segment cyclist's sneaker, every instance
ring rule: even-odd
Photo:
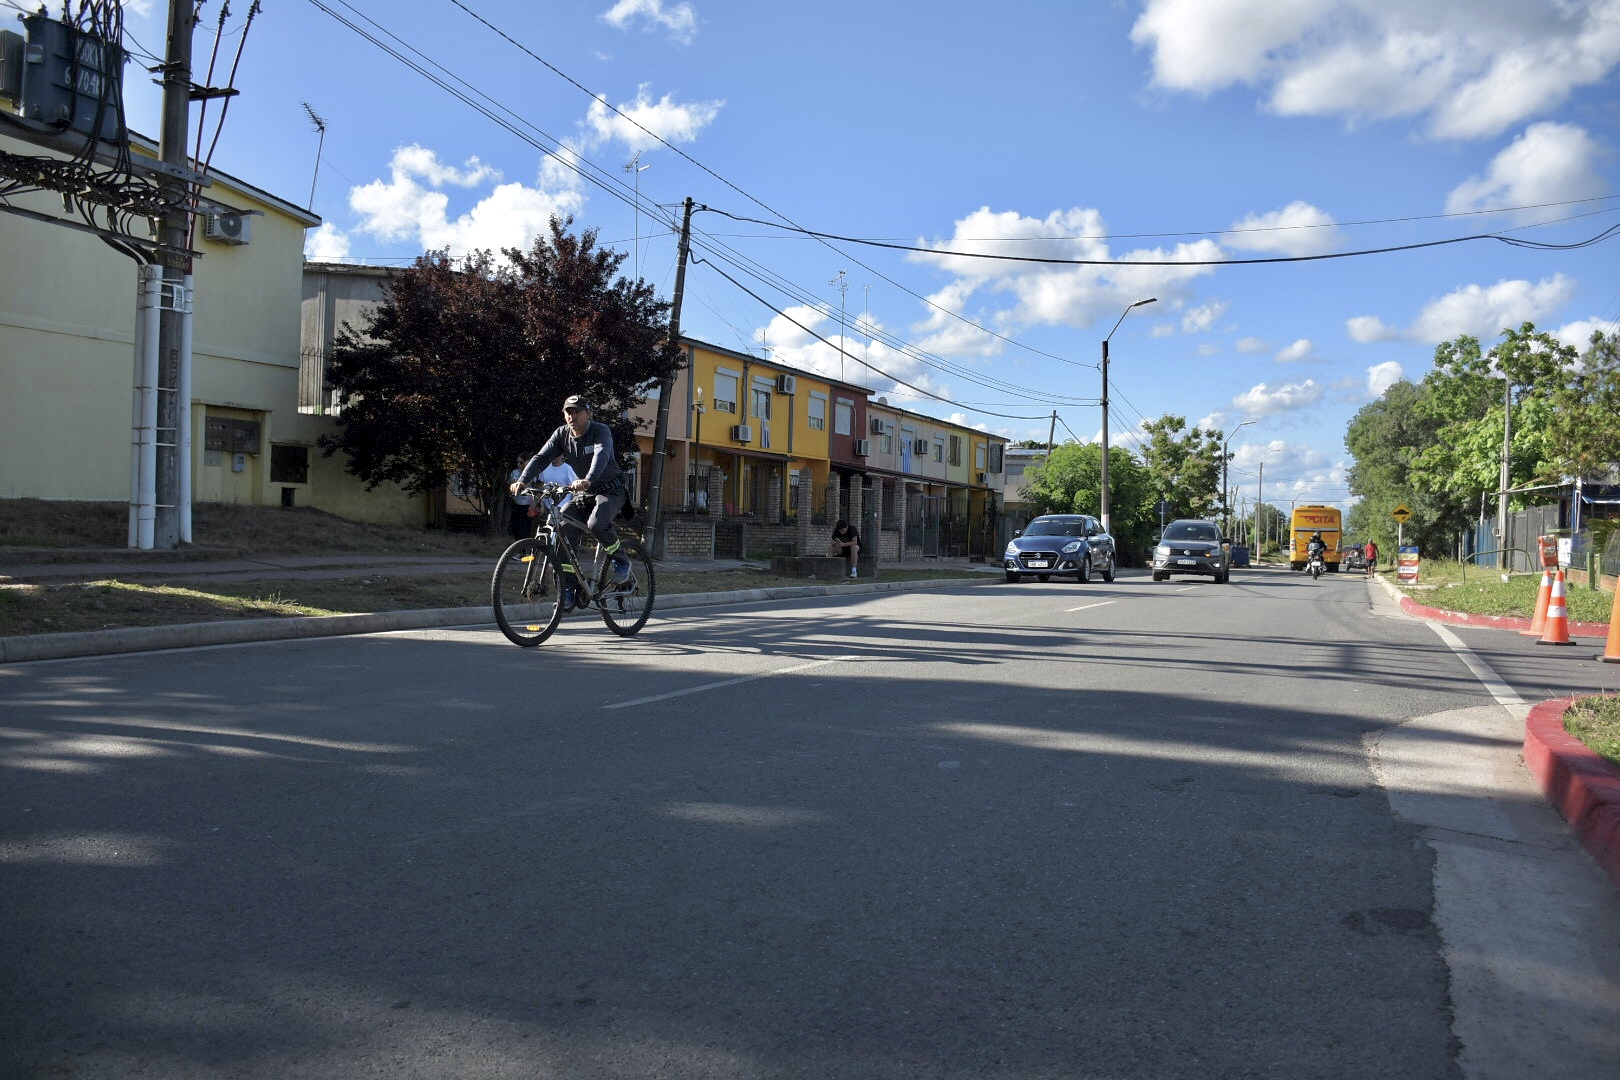
[[[612,556],[611,567],[612,580],[615,584],[622,584],[628,582],[631,576],[632,565],[628,557],[620,553]]]
[[[561,592],[561,605],[564,612],[570,611],[575,607],[576,593],[574,586],[564,586]]]

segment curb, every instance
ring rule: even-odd
[[[1521,631],[1530,628],[1531,620],[1515,616],[1497,616],[1468,614],[1427,607],[1416,602],[1402,593],[1398,602],[1402,611],[1412,616],[1450,624],[1495,629]],[[1606,638],[1609,632],[1608,623],[1569,622],[1569,632],[1572,637]]]
[[[494,625],[489,605],[480,606],[337,615],[237,620],[0,638],[0,664],[182,648],[351,635],[453,626]],[[843,594],[888,592],[998,583],[1000,579],[986,575],[983,581],[967,578],[776,587],[724,592],[685,593],[656,597],[654,612],[701,606]]]
[[[1578,699],[1567,697],[1542,702],[1532,708],[1527,719],[1523,752],[1525,763],[1546,796],[1570,824],[1583,845],[1620,889],[1620,767],[1600,756],[1564,730],[1563,714]]]

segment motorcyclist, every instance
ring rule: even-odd
[[[1325,558],[1326,546],[1320,532],[1312,533],[1307,545],[1307,567],[1311,562]]]

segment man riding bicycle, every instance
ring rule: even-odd
[[[620,541],[613,523],[627,498],[625,483],[615,457],[613,436],[607,425],[593,420],[591,406],[581,395],[571,395],[564,403],[565,424],[557,428],[523,469],[519,479],[510,486],[515,496],[522,487],[533,484],[545,466],[560,457],[581,478],[568,486],[571,491],[595,496],[587,521],[577,515],[578,502],[562,515],[575,527],[574,537],[582,529],[588,529],[612,561],[612,575],[614,583],[623,583],[631,577],[631,562],[620,550]]]

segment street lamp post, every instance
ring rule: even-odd
[[[1100,481],[1100,499],[1099,514],[1104,532],[1111,534],[1110,490],[1109,477],[1109,416],[1108,383],[1109,343],[1113,333],[1117,331],[1124,318],[1132,309],[1156,302],[1156,298],[1147,298],[1129,304],[1102,343],[1101,385],[1102,389],[1100,402],[1102,419],[1101,436],[1102,455]]]
[[[694,510],[700,508],[697,492],[698,466],[697,455],[701,448],[701,424],[705,409],[703,398],[703,390],[698,386],[695,390],[695,404],[696,420],[694,441],[689,453],[691,473],[691,485],[694,491],[690,492]]]
[[[1230,497],[1228,477],[1229,456],[1228,449],[1231,438],[1243,427],[1253,424],[1255,420],[1251,419],[1243,421],[1227,434],[1223,442],[1222,465],[1223,478],[1222,485],[1222,506],[1226,527],[1224,531],[1229,535],[1231,531],[1231,511],[1229,503]]]

